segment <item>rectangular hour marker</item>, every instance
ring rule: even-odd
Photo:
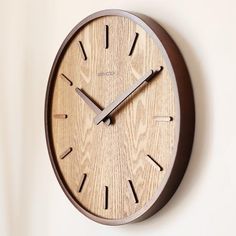
[[[83,59],[86,60],[87,60],[87,56],[85,51],[84,48],[84,47],[81,41],[79,41],[79,46],[80,44],[81,51],[83,55]]]
[[[53,117],[57,119],[67,119],[68,117],[68,115],[66,114],[54,114]]]
[[[136,32],[133,39],[132,44],[130,51],[128,55],[131,56],[133,52],[138,38],[139,34]]]
[[[69,148],[60,155],[60,158],[63,159],[72,151],[72,147]]]
[[[109,26],[107,25],[105,25],[105,48],[107,49],[109,46]]]
[[[66,76],[62,73],[60,76],[60,78],[64,80],[66,82],[71,86],[73,85],[72,81]]]
[[[87,176],[87,173],[86,175],[84,172],[83,177],[80,187],[78,191],[79,193],[83,191],[82,190],[84,186]]]
[[[108,209],[108,186],[105,186],[105,204],[104,209]]]
[[[158,167],[160,171],[163,171],[163,167],[155,160],[149,155],[147,153],[147,156],[152,163],[154,164],[156,164],[154,165]]]
[[[155,121],[162,122],[168,122],[173,121],[173,117],[169,116],[155,116],[153,117]]]
[[[139,201],[135,190],[133,184],[131,180],[128,180],[128,181],[130,185],[130,187],[132,191],[134,197],[135,203],[138,203]]]

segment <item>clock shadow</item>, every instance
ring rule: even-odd
[[[171,36],[181,51],[187,65],[190,76],[193,89],[195,106],[195,133],[191,157],[186,171],[182,181],[174,195],[164,207],[150,218],[138,223],[126,225],[119,228],[130,232],[140,230],[140,234],[145,232],[146,234],[148,229],[156,227],[158,225],[159,228],[166,227],[166,222],[175,221],[176,217],[180,217],[181,209],[186,208],[186,201],[190,202],[192,201],[187,199],[193,194],[195,187],[200,183],[201,175],[204,171],[204,159],[207,155],[209,148],[210,137],[211,119],[208,118],[209,114],[210,106],[208,102],[209,98],[206,88],[206,75],[203,74],[201,63],[201,58],[196,53],[196,49],[180,34],[172,27],[166,24],[161,24]]]

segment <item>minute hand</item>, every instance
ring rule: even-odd
[[[136,81],[133,85],[120,95],[109,105],[97,115],[94,119],[95,124],[97,124],[97,125],[102,121],[115,109],[130,95],[144,83],[151,79],[154,75],[158,74],[162,69],[162,67],[160,67],[160,69],[155,71],[151,70],[140,79]]]

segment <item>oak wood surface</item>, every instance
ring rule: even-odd
[[[64,55],[59,66],[53,91],[51,121],[52,119],[52,136],[58,164],[64,179],[77,201],[86,209],[95,215],[109,219],[120,219],[130,216],[145,206],[155,194],[163,180],[171,162],[173,146],[175,141],[176,114],[175,103],[175,97],[172,80],[160,50],[157,45],[144,29],[129,19],[121,16],[105,16],[94,20],[84,27],[71,42]],[[164,68],[162,72],[133,94],[116,110],[111,115],[113,124],[107,127],[103,122],[96,126],[93,121],[95,114],[78,95],[75,90],[76,86],[82,89],[93,98],[100,107],[105,107],[149,70],[159,68],[160,64]],[[106,25],[109,26],[109,40],[108,47],[104,46]],[[160,122],[155,117],[173,117],[172,121]],[[67,114],[67,119],[55,119],[53,114]],[[62,160],[60,157],[70,146],[73,150]],[[138,37],[131,55],[129,55],[136,32]],[[129,180],[131,180],[137,196],[138,202],[137,204]],[[86,61],[79,42],[82,42],[87,57]],[[147,155],[151,156],[163,169],[162,171]],[[65,75],[72,83],[61,79],[61,74]],[[81,192],[78,191],[86,174],[86,178]],[[109,197],[106,204],[106,193]]]

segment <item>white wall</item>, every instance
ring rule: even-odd
[[[236,235],[236,154],[236,113],[235,108],[236,90],[236,26],[236,2],[232,0],[221,1],[217,0],[181,0],[177,1],[165,0],[59,0],[0,0],[0,162],[0,236],[28,236],[101,235],[170,236],[174,235],[187,236],[212,235],[216,236],[227,235]],[[174,197],[161,211],[150,219],[141,223],[115,227],[102,226],[89,220],[80,214],[72,205],[59,187],[50,164],[45,142],[43,117],[45,92],[49,71],[56,53],[64,38],[74,25],[88,15],[96,11],[109,8],[117,8],[134,11],[149,15],[163,25],[177,43],[185,58],[190,71],[195,94],[197,118],[195,142],[191,162],[181,185]]]

